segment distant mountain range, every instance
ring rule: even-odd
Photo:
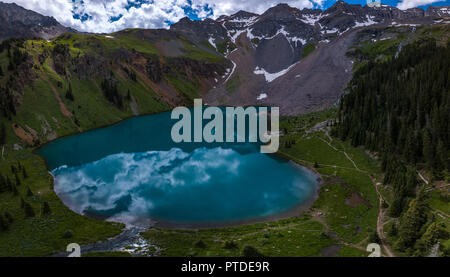
[[[214,20],[193,21],[186,17],[171,26],[169,30],[161,29],[148,30],[128,29],[107,35],[78,34],[58,40],[69,42],[76,48],[87,50],[87,55],[70,58],[70,52],[54,55],[52,65],[57,73],[69,76],[88,74],[96,78],[104,78],[110,67],[122,66],[122,62],[129,64],[129,69],[148,76],[149,81],[160,96],[168,105],[175,105],[183,99],[199,95],[210,105],[264,105],[279,106],[282,114],[299,114],[323,109],[336,103],[352,75],[353,63],[346,53],[354,44],[358,30],[366,28],[408,27],[407,32],[413,32],[416,25],[448,24],[450,16],[450,7],[430,7],[425,11],[419,8],[401,10],[391,6],[369,7],[339,1],[327,10],[311,9],[300,10],[281,3],[260,15],[244,11],[240,11],[232,15],[223,15]],[[0,41],[11,37],[52,39],[68,32],[78,33],[73,29],[62,26],[56,20],[22,8],[14,4],[0,3]],[[186,82],[182,87],[174,76],[181,73]],[[113,40],[107,44],[97,40],[100,36]],[[378,34],[372,39],[388,39],[393,37]],[[105,53],[111,52],[111,47],[117,47],[109,58]],[[77,68],[75,72],[68,74],[73,68]]]
[[[279,4],[260,15],[244,11],[228,16],[221,16],[215,20],[193,21],[186,17],[171,26],[170,30],[184,35],[197,44],[207,41],[219,52],[227,56],[234,63],[233,76],[228,76],[224,85],[219,84],[205,98],[210,104],[221,104],[244,105],[265,104],[279,106],[283,114],[294,114],[312,111],[332,105],[339,97],[351,76],[353,63],[345,55],[354,38],[354,30],[369,26],[386,26],[429,25],[445,21],[445,17],[450,16],[450,7],[430,7],[425,11],[419,8],[401,10],[391,6],[371,7],[349,4],[339,0],[331,7],[324,11],[317,9],[297,9],[285,4]],[[303,60],[314,48],[320,48],[313,56]]]
[[[428,7],[426,11],[420,8],[414,8],[403,10],[387,5],[371,8],[365,6],[348,4],[344,1],[339,1],[325,11],[318,9],[305,9],[301,10],[291,7],[286,4],[281,4],[269,9],[264,13],[260,15],[244,11],[240,11],[232,15],[221,15],[217,20],[207,19],[203,21],[191,21],[187,16],[171,26],[171,30],[175,30],[196,35],[195,37],[200,38],[204,35],[214,35],[216,39],[226,39],[231,31],[243,30],[250,26],[255,37],[272,35],[279,30],[280,23],[289,26],[287,30],[293,35],[306,36],[318,35],[317,31],[332,33],[336,29],[341,32],[350,28],[373,23],[386,23],[390,21],[410,19],[416,19],[431,17],[445,17],[450,15],[450,8],[446,6],[441,7],[435,6]],[[0,1],[0,41],[8,38],[15,37],[51,39],[65,32],[76,32],[71,28],[65,27],[52,17],[42,15],[38,13],[21,7],[14,3],[4,3]],[[311,26],[320,28],[314,28],[316,32],[311,30]]]

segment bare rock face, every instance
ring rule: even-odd
[[[426,11],[425,14],[426,16],[437,17],[450,17],[450,7],[448,6],[429,6]]]
[[[146,66],[145,67],[147,75],[149,78],[151,80],[156,83],[160,82],[162,78],[161,66],[159,61],[158,57],[154,56],[147,58]]]
[[[217,19],[217,22],[221,23],[222,26],[227,30],[242,30],[252,23],[255,19],[259,17],[259,15],[241,10],[234,14],[229,16],[222,16]]]
[[[433,17],[444,17],[450,10],[445,7],[432,7],[425,11],[419,8],[403,10],[387,5],[372,7],[349,4],[342,1],[338,1],[327,10],[307,9],[301,10],[282,4],[272,7],[260,15],[243,11],[229,16],[219,16],[214,22],[207,20],[194,22],[188,19],[184,19],[171,27],[172,31],[193,36],[197,42],[206,41],[217,47],[218,42],[229,41],[236,47],[221,52],[234,64],[216,84],[206,97],[207,103],[226,105],[273,105],[281,107],[281,114],[295,114],[312,111],[328,107],[338,100],[352,73],[352,64],[346,53],[356,34],[360,29],[372,26],[386,27],[396,25],[434,24]]]
[[[305,47],[318,44],[319,42],[332,40],[338,36],[354,28],[378,24],[389,24],[404,20],[424,18],[425,12],[419,8],[403,10],[387,5],[383,5],[379,7],[372,7],[350,4],[338,0],[334,5],[324,11],[317,9],[306,9],[300,10],[285,4],[279,4],[269,9],[260,15],[244,11],[240,11],[230,16],[221,16],[216,20],[208,19],[201,21],[193,21],[188,18],[184,18],[171,26],[170,30],[183,35],[197,43],[199,47],[205,50],[204,45],[208,43],[225,56],[241,44],[239,37],[244,34],[249,39],[255,56],[254,60],[257,67],[262,68],[269,73],[276,73],[301,60]],[[224,42],[231,42],[235,47],[219,47]]]
[[[48,17],[29,10],[27,10],[13,3],[11,4],[0,2],[0,41],[13,37],[30,38],[34,38],[34,37],[46,39],[50,39],[68,31],[74,31],[71,29],[63,26],[52,17]]]
[[[132,35],[139,40],[149,42],[159,51],[160,55],[148,56],[140,56],[134,50],[118,49],[113,53],[113,61],[106,60],[101,53],[71,57],[67,51],[42,54],[38,59],[42,63],[50,54],[57,72],[64,74],[65,65],[70,64],[71,73],[75,74],[80,78],[89,78],[93,76],[104,78],[109,76],[109,64],[122,62],[135,64],[138,71],[153,83],[164,86],[164,75],[185,78],[190,81],[200,78],[204,89],[201,96],[210,104],[227,105],[257,105],[280,106],[282,114],[296,114],[313,111],[328,107],[337,101],[352,74],[352,63],[346,53],[358,33],[370,26],[374,26],[373,30],[386,28],[395,25],[404,26],[422,24],[434,24],[443,18],[450,17],[450,7],[430,7],[425,11],[419,8],[403,10],[387,5],[372,7],[350,4],[338,0],[334,5],[324,11],[317,9],[297,9],[281,3],[260,14],[240,11],[232,15],[223,15],[216,19],[192,20],[186,17],[171,25],[170,29],[127,29],[113,34],[117,38],[126,35]],[[43,16],[13,4],[0,3],[0,41],[12,37],[21,37],[26,38],[37,37],[49,39],[72,30],[61,25],[54,18]],[[189,59],[189,51],[203,50],[204,60]],[[207,54],[214,56],[223,62],[210,61]],[[100,49],[101,43],[92,38],[92,44],[98,44]],[[172,104],[177,99],[167,98]]]
[[[191,40],[199,42],[202,41],[207,41],[210,37],[214,37],[218,43],[226,39],[228,35],[226,29],[218,22],[214,20],[210,19],[206,19],[202,21],[192,20],[187,17],[183,17],[180,21],[176,23],[171,25],[170,30],[175,32],[181,34]]]
[[[405,10],[405,13],[409,15],[411,19],[412,18],[419,17],[424,17],[425,15],[425,11],[423,9],[419,8],[412,8]]]

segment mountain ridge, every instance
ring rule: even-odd
[[[166,108],[178,105],[191,105],[193,98],[202,97],[207,104],[240,106],[255,105],[278,106],[282,115],[292,115],[312,112],[329,107],[338,101],[352,75],[353,63],[347,52],[361,30],[369,28],[375,29],[398,28],[407,33],[414,32],[415,26],[447,23],[442,15],[444,8],[432,8],[427,14],[419,9],[411,9],[404,11],[385,5],[378,8],[349,4],[340,1],[325,11],[310,9],[299,10],[286,4],[280,4],[269,9],[260,15],[242,10],[228,16],[221,16],[216,19],[194,20],[185,17],[167,29],[127,29],[109,34],[89,34],[70,31],[47,41],[32,40],[23,42],[5,42],[2,48],[9,49],[2,67],[17,73],[5,74],[10,80],[3,78],[2,83],[19,92],[6,94],[5,106],[18,108],[22,101],[24,88],[44,76],[54,81],[53,88],[66,90],[71,83],[91,79],[108,100],[120,110],[131,108],[134,115],[148,112],[143,103],[125,88],[139,82],[140,90],[146,89],[153,91],[149,101],[161,102]],[[395,39],[402,34],[395,34],[391,37],[375,36],[381,31],[371,30],[372,39]],[[39,20],[49,20],[51,26],[57,26],[54,19],[36,15]],[[69,116],[76,126],[77,119],[73,112]],[[23,58],[22,51],[29,55]],[[18,5],[8,5],[17,9]]]
[[[368,7],[367,5],[355,4],[349,4],[343,1],[338,1],[326,10],[305,8],[301,9],[292,7],[285,3],[280,3],[273,7],[268,8],[263,14],[258,14],[242,10],[230,15],[221,15],[214,19],[208,18],[201,20],[192,20],[187,16],[174,23],[170,26],[176,25],[182,21],[188,20],[196,22],[207,22],[212,20],[216,22],[222,22],[230,18],[240,19],[252,17],[277,17],[277,15],[283,16],[283,10],[289,10],[300,15],[308,15],[329,14],[335,12],[342,12],[360,10],[372,11],[377,10],[385,12],[390,10],[393,19],[400,19],[418,17],[437,17],[450,16],[450,6],[430,6],[426,9],[418,8],[410,8],[405,10],[401,10],[393,6],[384,4],[380,7]],[[39,37],[45,39],[50,39],[59,35],[65,32],[75,32],[84,33],[69,27],[64,26],[51,16],[45,16],[32,10],[26,9],[14,3],[5,3],[0,1],[0,18],[3,23],[17,24],[13,26],[3,25],[0,30],[6,30],[10,31],[11,27],[17,28],[24,27],[34,29],[28,32],[17,31],[13,36],[12,32],[7,34],[0,34],[0,41],[11,37],[20,38],[26,38]],[[13,16],[20,19],[12,21]]]
[[[76,32],[74,29],[63,26],[53,17],[45,16],[31,10],[26,9],[14,3],[4,3],[0,1],[0,22],[1,26],[0,31],[0,41],[13,37],[18,38],[29,38],[38,37],[44,39],[50,39],[67,32]]]

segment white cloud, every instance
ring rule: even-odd
[[[404,10],[405,9],[412,8],[425,5],[431,4],[433,3],[443,1],[441,0],[402,0],[397,6],[397,8]]]
[[[111,32],[130,27],[153,28],[167,27],[166,21],[177,21],[185,16],[182,7],[188,5],[187,0],[174,0],[156,1],[152,4],[143,4],[138,8],[132,7],[127,10],[128,0],[88,0],[71,2],[71,0],[49,0],[45,1],[37,0],[3,0],[6,2],[14,2],[23,7],[40,13],[46,15],[55,17],[61,24],[74,28],[81,31],[96,32]],[[73,11],[81,15],[85,14],[89,15],[89,19],[84,22],[78,19],[73,19]],[[118,21],[111,22],[109,18],[118,16],[123,15]]]
[[[109,33],[126,28],[168,28],[167,21],[176,22],[186,15],[183,8],[189,6],[193,9],[199,18],[204,18],[211,15],[202,8],[206,5],[213,10],[213,17],[217,17],[223,14],[231,14],[240,10],[245,10],[250,12],[261,13],[273,6],[279,3],[287,3],[291,6],[298,8],[312,8],[314,3],[320,6],[324,3],[324,0],[271,0],[264,1],[256,0],[194,0],[190,1],[186,0],[155,0],[150,3],[145,3],[138,7],[132,7],[127,9],[129,2],[138,3],[138,0],[74,0],[1,0],[9,3],[14,2],[23,7],[48,16],[52,16],[58,20],[61,24],[74,28],[81,31]],[[88,15],[90,19],[83,21],[73,18],[73,12],[82,15]],[[123,15],[119,20],[113,22],[109,21],[111,17],[117,17]]]
[[[264,1],[258,0],[229,0],[225,1],[217,0],[194,0],[193,2],[200,5],[208,3],[213,8],[214,12],[214,18],[224,14],[232,14],[240,10],[243,10],[260,14],[267,10],[269,8],[275,6],[280,3],[286,3],[293,7],[300,8],[298,9],[307,8],[313,8],[313,3],[319,5],[317,6],[322,6],[325,0],[286,0],[282,1],[278,0],[268,0]]]

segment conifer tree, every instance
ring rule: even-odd
[[[20,178],[19,178],[17,173],[15,173],[15,182],[16,186],[20,186],[21,184]]]
[[[22,175],[24,179],[28,178],[28,175],[26,170],[25,167],[22,167]]]
[[[74,96],[73,96],[71,84],[69,82],[69,87],[67,91],[65,96],[66,98],[67,99],[71,101],[74,101]]]
[[[48,202],[45,201],[44,203],[43,201],[42,210],[41,214],[43,215],[47,215],[51,214],[50,206],[49,206]]]
[[[15,222],[14,221],[14,219],[12,215],[7,211],[4,213],[4,217],[8,222],[9,223]]]
[[[436,222],[432,222],[428,227],[425,232],[422,236],[417,242],[415,246],[418,250],[422,252],[422,254],[427,254],[428,250],[435,244],[436,244],[440,234],[440,231],[438,226]]]
[[[426,201],[426,197],[425,193],[422,188],[417,195],[417,197],[410,202],[408,209],[405,213],[401,218],[400,222],[399,235],[399,240],[397,245],[402,249],[409,248],[413,247],[415,241],[421,237],[421,230],[423,225],[427,222],[429,209],[428,205]]]
[[[11,191],[13,186],[12,182],[8,176],[6,178],[6,186],[10,188]]]
[[[29,197],[33,196],[33,194],[30,188],[28,187],[27,186],[26,196]]]
[[[25,215],[27,218],[34,217],[35,215],[35,213],[32,207],[29,203],[25,202],[24,203],[24,207]]]
[[[6,180],[0,172],[0,193],[4,192],[10,189],[8,187],[6,181]]]
[[[409,196],[413,196],[415,195],[415,191],[417,184],[417,174],[416,169],[411,167],[412,168],[408,168],[407,173],[406,182],[407,182],[406,186],[407,185],[406,195]]]
[[[20,199],[20,207],[23,209],[25,206],[25,202],[22,196]]]
[[[6,128],[4,123],[2,122],[1,126],[0,127],[0,146],[5,145],[6,143]]]
[[[12,191],[14,196],[20,195],[19,194],[19,193],[16,186],[11,184],[11,191]]]
[[[0,212],[0,232],[3,232],[8,231],[9,227],[9,225],[8,221],[4,218],[2,214]]]
[[[433,168],[434,162],[433,143],[429,132],[430,131],[426,130],[423,133],[423,155],[425,158],[426,163],[429,169]]]

